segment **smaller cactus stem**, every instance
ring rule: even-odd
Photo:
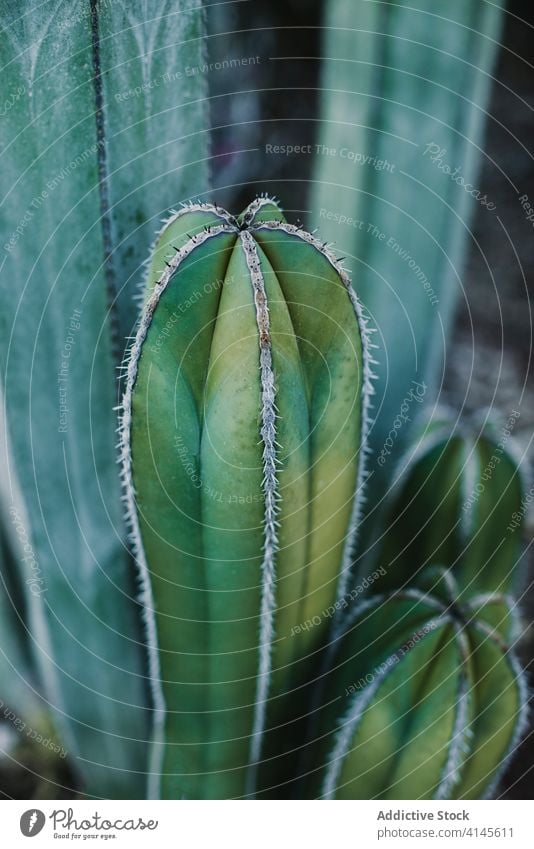
[[[469,752],[469,741],[473,734],[469,724],[468,711],[470,693],[468,675],[464,670],[461,675],[456,708],[456,716],[448,755],[434,799],[438,800],[447,799],[460,779],[462,765]],[[464,633],[460,627],[456,626],[455,631],[465,667],[467,668],[469,653],[469,646]]]
[[[344,761],[349,749],[350,744],[359,722],[365,710],[387,674],[387,669],[384,668],[376,673],[373,680],[353,701],[342,723],[335,742],[330,761],[326,770],[320,798],[330,800],[334,799]]]
[[[355,696],[347,712],[340,725],[330,759],[325,774],[320,798],[330,800],[335,798],[344,761],[348,753],[351,742],[365,711],[378,689],[390,672],[393,664],[385,662],[380,670],[375,673],[373,680],[363,691]],[[428,622],[429,631],[446,621],[445,617],[438,616]],[[393,653],[391,659],[400,657],[400,653]]]
[[[260,611],[259,662],[254,719],[250,747],[250,759],[247,777],[247,793],[253,795],[256,789],[257,771],[266,719],[266,705],[269,691],[272,661],[272,645],[274,632],[275,590],[275,557],[278,547],[276,524],[277,504],[279,497],[276,470],[276,426],[275,385],[272,356],[269,315],[264,280],[255,243],[249,232],[244,230],[240,235],[253,288],[260,347],[260,369],[262,393],[261,426],[260,432],[263,445],[263,478],[262,485],[265,501],[261,607]]]
[[[427,455],[438,445],[442,442],[444,430],[440,430],[425,434],[417,444],[415,448],[412,446],[402,453],[398,459],[391,478],[392,483],[384,499],[383,505],[382,516],[386,517],[396,497],[396,488],[409,477],[411,470],[415,464]],[[362,575],[372,570],[378,544],[382,542],[389,530],[388,526],[384,524],[384,519],[382,519],[377,529],[374,545],[368,546],[367,553],[360,564],[358,574]],[[403,521],[401,517],[395,521]]]

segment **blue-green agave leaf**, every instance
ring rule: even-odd
[[[0,356],[13,461],[27,507],[28,533],[42,572],[45,592],[40,596],[43,630],[35,653],[54,716],[88,795],[135,798],[145,796],[150,703],[146,677],[146,657],[135,578],[126,544],[116,452],[116,369],[137,312],[132,297],[157,219],[171,202],[205,190],[206,167],[202,73],[181,81],[175,75],[201,62],[204,20],[201,8],[193,3],[163,4],[155,13],[143,2],[13,2],[1,0],[0,60],[7,100],[0,127],[2,186],[0,208],[2,259]]]

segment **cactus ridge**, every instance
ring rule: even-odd
[[[247,229],[253,222],[255,218],[262,208],[274,205],[279,208],[279,204],[275,198],[266,194],[258,196],[246,209],[242,216],[242,226]]]
[[[464,600],[463,603],[466,609],[471,612],[473,616],[478,615],[480,608],[484,608],[490,605],[495,605],[498,609],[507,611],[509,615],[509,621],[507,625],[506,638],[510,644],[515,645],[521,638],[522,634],[519,602],[512,594],[498,592],[494,593],[490,592],[483,592],[470,597]]]
[[[456,713],[448,755],[439,782],[438,787],[434,794],[435,800],[448,799],[454,788],[459,782],[461,775],[461,767],[469,753],[469,743],[474,734],[469,723],[469,682],[467,674],[462,668],[460,675],[458,697],[455,707]],[[462,646],[462,653],[466,659],[468,655],[467,640],[461,630],[456,625],[456,635]]]
[[[493,798],[500,781],[524,736],[531,725],[529,720],[531,711],[530,707],[532,694],[528,684],[527,677],[519,661],[513,651],[508,651],[507,657],[516,680],[519,692],[520,709],[508,750],[503,756],[493,778],[480,798],[485,799]]]
[[[242,795],[255,796],[265,737],[268,702],[272,695],[273,670],[272,652],[275,641],[275,617],[282,601],[276,598],[276,563],[279,550],[279,516],[280,506],[279,471],[282,467],[278,452],[276,385],[271,336],[270,313],[264,268],[271,275],[271,258],[259,236],[275,231],[294,237],[320,254],[333,269],[348,295],[358,333],[361,361],[357,406],[359,410],[359,443],[350,508],[350,526],[344,535],[336,577],[336,599],[344,594],[354,551],[362,491],[366,477],[365,460],[372,382],[371,330],[345,270],[329,248],[298,227],[286,223],[278,207],[270,197],[258,197],[238,219],[210,204],[189,204],[167,218],[154,246],[153,255],[144,279],[143,306],[136,335],[129,352],[126,370],[126,383],[120,418],[120,457],[130,538],[138,566],[149,653],[149,669],[154,705],[154,732],[149,784],[151,797],[161,795],[161,776],[175,774],[162,771],[165,752],[165,723],[169,711],[165,694],[167,682],[162,675],[160,647],[158,643],[158,607],[153,593],[151,572],[158,564],[149,564],[144,549],[134,481],[132,454],[132,405],[142,351],[158,305],[169,284],[188,257],[211,240],[227,235],[235,237],[235,241],[226,242],[233,258],[240,245],[251,284],[259,348],[258,357],[260,380],[259,434],[263,467],[261,486],[263,501],[263,543],[258,621],[257,665],[248,758]],[[278,661],[278,676],[296,660]],[[275,298],[279,336],[283,327]],[[293,654],[298,643],[295,639],[291,646]]]
[[[529,726],[530,702],[531,697],[525,673],[514,651],[503,638],[484,622],[477,621],[473,623],[476,629],[483,635],[485,640],[494,642],[499,648],[510,666],[518,692],[518,708],[515,725],[507,749],[502,756],[492,778],[479,798],[487,799],[493,797],[502,776]],[[494,701],[485,710],[490,710]],[[460,794],[459,798],[464,798]]]
[[[240,235],[253,286],[260,345],[260,366],[262,393],[261,424],[260,432],[263,443],[263,479],[262,484],[265,501],[264,528],[264,556],[261,568],[263,578],[260,617],[260,650],[256,697],[256,707],[251,739],[250,764],[247,780],[247,793],[255,793],[257,766],[261,753],[261,745],[266,719],[266,708],[270,681],[272,644],[274,632],[275,590],[275,556],[278,549],[278,539],[276,527],[277,503],[279,496],[276,469],[276,417],[275,396],[276,392],[271,347],[269,314],[264,280],[255,243],[248,231],[242,231]],[[256,201],[256,208],[261,207]]]
[[[341,600],[347,591],[351,575],[352,564],[356,553],[358,540],[358,530],[365,502],[364,487],[369,473],[366,461],[370,451],[368,438],[372,420],[371,413],[372,405],[371,398],[375,392],[373,384],[377,377],[371,366],[379,364],[371,352],[377,349],[371,338],[376,329],[370,327],[368,318],[361,303],[352,286],[348,272],[327,244],[322,243],[318,238],[299,227],[285,222],[275,222],[265,221],[252,228],[258,231],[281,230],[291,235],[296,235],[323,255],[339,275],[347,291],[359,324],[362,341],[363,355],[363,371],[361,453],[356,490],[350,527],[347,536],[340,573],[336,600]]]

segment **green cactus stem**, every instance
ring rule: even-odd
[[[320,767],[309,775],[308,794],[314,797],[344,799],[468,799],[490,796],[525,727],[527,708],[527,693],[523,675],[510,644],[502,638],[502,621],[514,616],[513,606],[501,596],[485,599],[485,604],[459,601],[458,586],[449,570],[433,569],[427,580],[434,593],[412,589],[370,599],[355,610],[343,634],[339,635],[317,737],[310,745],[317,746]]]
[[[275,768],[276,756],[265,743],[265,729],[281,722],[293,685],[326,638],[328,619],[310,631],[293,634],[300,623],[317,616],[346,590],[361,499],[371,373],[367,324],[345,271],[326,245],[286,221],[275,202],[263,196],[252,203],[238,220],[214,205],[189,205],[170,217],[159,236],[148,268],[139,328],[130,353],[122,417],[122,462],[128,512],[143,591],[155,705],[155,722],[151,794],[168,798],[232,798],[255,795],[261,760]]]
[[[442,418],[438,423],[432,424],[412,446],[402,460],[387,500],[382,528],[372,549],[373,556],[387,572],[374,589],[380,592],[417,583],[418,576],[429,564],[437,562],[452,567],[460,589],[467,594],[484,593],[512,593],[518,589],[522,543],[521,529],[509,529],[512,518],[520,509],[525,488],[521,463],[515,456],[510,423],[500,430],[487,426],[478,434],[456,426]]]

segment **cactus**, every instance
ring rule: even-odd
[[[452,568],[461,591],[469,595],[498,592],[507,594],[517,592],[521,573],[521,532],[511,533],[512,516],[520,510],[525,487],[520,463],[515,454],[511,435],[516,418],[513,413],[508,423],[499,431],[494,425],[485,427],[478,435],[463,427],[455,429],[450,421],[442,417],[433,423],[401,460],[395,484],[391,487],[384,510],[383,524],[375,542],[373,557],[384,567],[386,574],[374,588],[381,590],[399,588],[417,581],[422,569],[435,561]]]
[[[132,295],[157,222],[169,205],[207,190],[207,75],[185,76],[184,67],[202,64],[204,25],[203,9],[191,0],[159,3],[157,11],[139,0],[122,3],[75,0],[64,4],[0,0],[1,23],[0,58],[6,95],[13,95],[0,123],[3,269],[0,291],[0,359],[10,441],[10,475],[18,478],[25,502],[25,529],[42,574],[44,592],[33,601],[31,648],[56,726],[60,730],[81,790],[93,796],[137,798],[144,795],[150,705],[141,622],[123,516],[116,446],[118,388],[115,371],[139,311]],[[0,698],[9,702],[10,680],[0,677]]]
[[[314,797],[344,799],[469,799],[490,795],[519,739],[526,720],[527,693],[523,677],[514,654],[496,626],[514,613],[500,595],[486,598],[486,612],[494,605],[498,615],[487,618],[476,602],[460,602],[454,577],[445,569],[435,569],[431,578],[434,594],[411,590],[373,598],[355,611],[344,633],[337,637],[336,653],[316,742],[320,765],[309,779],[308,792]]]
[[[255,794],[260,760],[270,757],[263,744],[264,731],[284,714],[293,684],[324,642],[328,622],[292,637],[299,624],[316,616],[345,591],[361,500],[370,372],[366,323],[346,273],[327,248],[306,232],[286,223],[275,201],[260,197],[237,219],[217,207],[196,203],[171,216],[156,243],[145,286],[143,312],[129,359],[122,420],[122,458],[128,508],[143,586],[143,601],[151,652],[151,675],[157,709],[154,733],[151,794],[171,798],[225,798]]]

